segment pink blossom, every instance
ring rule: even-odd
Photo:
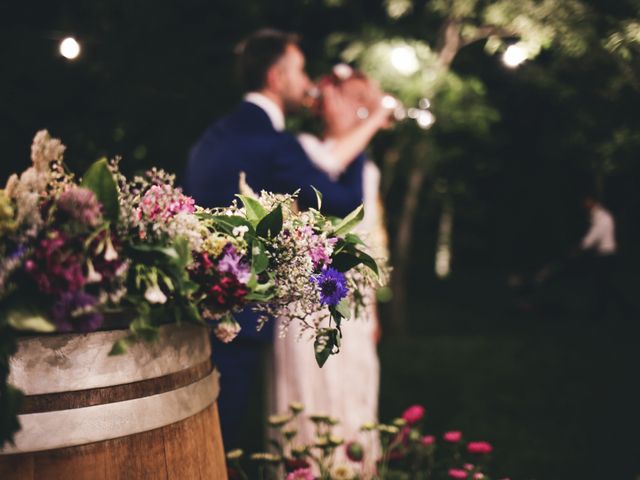
[[[481,480],[485,478],[485,475],[483,473],[479,472],[478,472],[474,474],[473,477],[474,480]]]
[[[412,425],[420,421],[424,416],[425,410],[423,406],[419,405],[413,405],[405,410],[401,417],[406,420],[409,425]]]
[[[463,466],[465,470],[466,470],[470,471],[474,469],[474,465],[469,463],[465,463]]]
[[[180,190],[166,184],[164,185],[153,185],[144,195],[141,200],[137,212],[138,219],[142,220],[144,218],[150,221],[158,221],[167,222],[179,213],[193,213],[195,210],[195,203],[194,199],[183,194]]]
[[[57,205],[58,209],[68,217],[82,224],[94,227],[102,221],[101,206],[93,192],[88,189],[80,187],[72,187],[62,193],[58,199]]]
[[[467,452],[474,454],[486,454],[491,453],[493,449],[492,445],[487,442],[480,441],[482,442],[469,442],[467,446]]]
[[[315,480],[314,474],[310,468],[303,469],[298,469],[290,473],[286,476],[286,480]]]
[[[448,470],[448,473],[449,477],[457,479],[467,479],[468,477],[468,472],[462,469],[457,469],[453,468]]]
[[[449,431],[445,433],[443,437],[445,441],[453,443],[455,443],[459,442],[462,438],[462,433],[459,431]]]
[[[433,445],[435,442],[435,437],[432,435],[425,435],[427,436],[423,436],[421,440],[422,445],[426,446]]]

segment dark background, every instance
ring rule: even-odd
[[[630,87],[611,88],[621,78],[616,65],[600,52],[581,59],[566,59],[547,52],[516,70],[509,70],[478,45],[461,52],[454,65],[457,72],[479,76],[500,119],[482,139],[423,131],[463,150],[461,158],[428,174],[414,231],[410,277],[409,338],[385,336],[380,346],[382,365],[381,419],[390,419],[412,403],[426,404],[430,428],[437,434],[448,428],[461,428],[470,439],[487,439],[495,444],[494,466],[497,474],[514,478],[632,478],[640,472],[637,405],[637,318],[628,319],[615,307],[596,324],[588,320],[590,288],[583,271],[562,269],[568,251],[577,245],[588,223],[580,204],[582,193],[602,180],[605,202],[617,219],[621,261],[616,283],[637,306],[640,175],[636,140],[623,141],[613,154],[613,163],[602,173],[603,147],[620,128],[638,132],[640,95]],[[331,8],[321,1],[114,1],[0,2],[0,181],[29,165],[29,144],[35,131],[45,127],[68,146],[66,158],[71,169],[79,173],[101,155],[123,155],[123,167],[128,173],[155,165],[180,173],[191,145],[210,122],[231,109],[242,95],[233,72],[233,47],[248,33],[265,25],[301,32],[310,74],[317,77],[339,59],[326,53],[326,40],[332,31],[358,31],[370,25],[395,36],[402,25],[389,26],[378,3],[362,0]],[[446,177],[463,186],[456,197],[452,276],[440,281],[433,275],[433,260],[441,203],[437,193],[438,181]],[[515,292],[506,285],[509,275],[532,271],[550,262],[559,267],[559,274],[544,286],[528,292]],[[407,179],[401,167],[385,198],[390,236],[395,232]],[[59,41],[69,34],[77,37],[83,49],[78,61],[68,62],[57,53]],[[603,16],[627,15],[617,2],[591,2]],[[387,132],[374,141],[373,157],[398,139],[399,132]],[[248,425],[248,445],[260,446],[259,430]],[[516,308],[524,298],[529,308]]]

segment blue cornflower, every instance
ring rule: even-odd
[[[322,304],[325,305],[335,306],[347,295],[348,291],[346,284],[346,279],[342,273],[332,268],[326,268],[321,273],[311,279],[320,287],[320,299]]]

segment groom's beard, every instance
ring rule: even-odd
[[[285,99],[283,103],[284,109],[284,113],[287,114],[294,114],[299,112],[303,107],[302,102],[295,100],[297,101]]]

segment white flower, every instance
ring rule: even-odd
[[[355,476],[354,472],[349,466],[343,465],[339,465],[334,467],[331,471],[330,475],[332,480],[353,480]]]
[[[155,284],[150,285],[145,292],[144,296],[146,300],[150,303],[155,304],[164,304],[167,300],[167,298],[160,288],[157,283],[153,283]]]
[[[243,238],[245,233],[249,230],[247,226],[243,225],[239,226],[237,226],[233,228],[232,232],[233,236],[241,238]]]
[[[107,235],[105,244],[106,244],[104,259],[107,261],[112,261],[117,259],[118,258],[118,254],[113,245],[109,236],[108,237]],[[160,302],[163,303],[165,302]]]
[[[233,319],[227,319],[220,322],[216,327],[214,331],[215,335],[221,342],[225,343],[229,343],[234,340],[240,331],[241,327],[238,322]]]
[[[88,259],[87,266],[88,271],[87,273],[86,282],[89,283],[96,283],[101,281],[102,279],[102,275],[98,272],[95,269],[93,263],[89,260]]]

